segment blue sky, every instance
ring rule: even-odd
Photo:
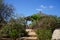
[[[60,16],[60,0],[5,0],[5,3],[13,5],[15,9],[15,13],[17,13],[17,16],[24,15],[24,16],[28,16],[36,13],[40,11],[41,11],[46,14],[53,15],[55,15]]]

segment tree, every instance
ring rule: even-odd
[[[27,17],[29,19],[30,17],[30,20],[33,20],[31,24],[30,24],[32,27],[38,29],[36,28],[41,29],[51,29],[51,30],[55,29],[57,21],[58,22],[60,22],[60,18],[56,16],[52,15],[48,15],[44,14],[41,12],[40,12],[36,14],[31,15],[33,16]]]
[[[36,21],[40,19],[40,15],[39,14],[35,14],[31,16],[31,17],[33,21],[35,20]]]
[[[10,17],[11,17],[13,13],[13,7],[10,5],[4,3],[3,0],[0,0],[1,1],[0,6],[0,23],[4,23],[4,20],[6,23],[7,19],[8,21]]]
[[[32,20],[32,23],[30,24],[32,27],[33,28],[38,28],[36,26],[40,27],[38,26],[40,25],[39,21],[43,18],[42,17],[47,15],[45,14],[40,11],[40,12],[37,13],[32,15],[31,17],[30,15],[30,20]],[[28,16],[27,18],[29,19]]]
[[[14,12],[13,10],[15,9],[10,5],[6,4],[3,2],[5,0],[0,0],[0,28],[4,23],[5,25],[10,18],[10,16],[11,18]]]

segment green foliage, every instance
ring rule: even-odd
[[[56,28],[54,27],[58,27],[57,26],[58,21],[60,24],[60,18],[56,16],[50,15],[45,15],[43,16],[38,14],[34,14],[31,18],[33,18],[34,21],[32,21],[31,26],[36,29],[48,29],[52,30]],[[38,15],[38,16],[37,17],[37,15]]]
[[[58,18],[55,19],[53,15],[53,17],[49,16],[44,16],[42,20],[43,20],[41,26],[42,27],[46,29],[53,29],[53,27],[55,27],[57,19]]]
[[[21,23],[18,23],[17,19],[13,20],[15,19],[13,19],[1,29],[3,31],[0,32],[3,37],[5,35],[11,38],[15,38],[20,37],[27,36],[27,32],[25,31],[25,27],[24,20],[21,21],[20,19]],[[23,21],[23,22],[22,23],[22,21]]]
[[[39,14],[35,14],[31,16],[31,18],[34,22],[35,19],[35,21],[40,19],[40,15]]]
[[[9,32],[11,29],[11,28],[9,25],[5,25],[0,31],[0,35],[1,33],[0,37],[8,36]]]
[[[51,30],[37,30],[36,33],[39,40],[51,40],[52,34]]]
[[[15,37],[17,37],[18,32],[16,31],[18,30],[14,29],[10,31],[8,35],[12,38]]]

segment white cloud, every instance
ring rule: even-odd
[[[42,11],[42,9],[35,9],[38,11]]]
[[[42,5],[39,6],[44,9],[46,8],[46,6]]]
[[[49,6],[49,8],[54,8],[54,6]]]
[[[45,5],[40,5],[40,8],[45,9],[49,8],[47,9],[54,8],[54,6],[52,5],[47,6]]]
[[[35,10],[38,10],[36,11],[48,10],[54,8],[54,6],[52,5],[47,6],[45,5],[40,5],[40,8]]]

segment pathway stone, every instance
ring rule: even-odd
[[[36,34],[33,29],[26,29],[26,30],[28,33],[29,37],[23,37],[20,39],[25,40],[38,40]]]

